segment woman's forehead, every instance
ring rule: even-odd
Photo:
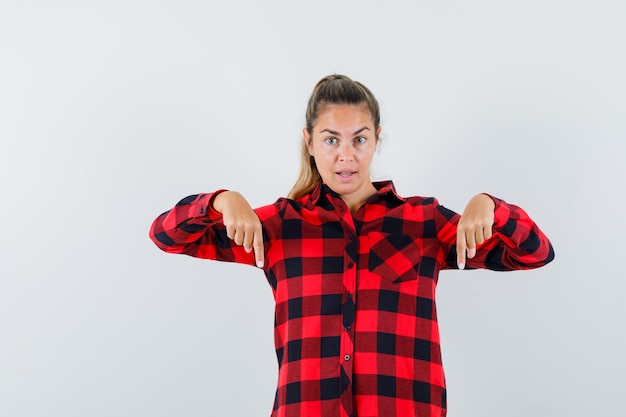
[[[366,104],[353,105],[349,104],[328,104],[320,112],[319,116],[316,123],[316,127],[323,129],[328,128],[335,128],[332,130],[349,130],[354,128],[359,129],[364,127],[373,128],[373,122],[371,114]]]

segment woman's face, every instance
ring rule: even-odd
[[[375,192],[370,177],[370,166],[376,148],[380,127],[376,130],[369,110],[366,104],[360,105],[327,105],[320,114],[311,135],[304,128],[303,133],[309,153],[314,158],[316,165],[324,183],[341,196],[346,202],[362,203]]]

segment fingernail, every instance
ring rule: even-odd
[[[257,261],[256,265],[257,265],[258,268],[263,268],[264,264],[263,261]]]
[[[458,265],[458,269],[461,270],[463,270],[465,266],[465,264],[463,263],[459,263]]]

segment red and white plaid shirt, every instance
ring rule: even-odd
[[[435,292],[439,270],[456,268],[456,226],[461,216],[442,206],[434,198],[398,197],[391,182],[374,183],[378,191],[353,215],[340,197],[322,183],[310,194],[297,201],[281,198],[273,204],[255,210],[263,226],[265,253],[264,271],[275,298],[275,344],[278,361],[279,377],[272,417],[440,417],[446,415],[446,392],[435,303]],[[212,208],[211,202],[216,193],[190,195],[154,221],[149,234],[158,247],[167,252],[188,254],[196,257],[254,265],[254,256],[227,238],[221,215]],[[540,267],[554,259],[551,243],[522,209],[493,197],[495,206],[494,236],[480,246],[475,257],[467,260],[467,268],[486,268],[496,270],[514,270]]]

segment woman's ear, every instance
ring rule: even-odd
[[[312,149],[312,144],[311,137],[309,134],[309,133],[305,127],[302,132],[303,136],[304,143],[308,150],[309,154],[309,155],[313,156]]]

